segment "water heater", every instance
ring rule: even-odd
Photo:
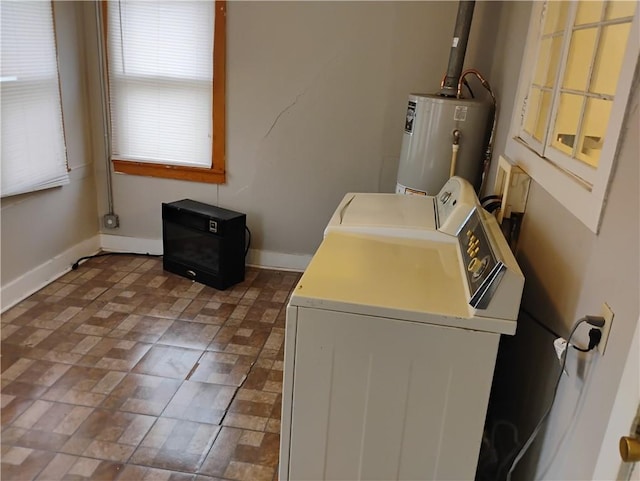
[[[478,192],[482,178],[484,157],[489,139],[491,119],[493,115],[493,105],[489,102],[476,99],[454,98],[428,94],[411,94],[409,98],[398,171],[396,193],[436,195],[452,174],[467,179]]]

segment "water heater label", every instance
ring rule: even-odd
[[[412,101],[408,101],[408,107],[405,122],[405,132],[412,134],[413,132],[413,126],[416,114],[416,102]]]
[[[454,120],[457,121],[466,121],[467,112],[468,108],[467,106],[457,106],[455,107],[454,116]]]

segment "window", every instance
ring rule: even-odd
[[[59,82],[53,21],[52,4],[48,2],[1,1],[0,5],[1,39],[0,87],[1,103],[1,177],[0,190],[3,197],[59,186],[69,182],[68,170],[63,128]]]
[[[116,172],[222,184],[225,180],[225,27],[226,5],[221,1],[128,1],[105,1],[107,33],[107,49],[111,130],[111,156]]]
[[[637,1],[552,1],[534,4],[525,59],[521,73],[518,100],[520,108],[514,113],[514,139],[508,143],[507,154],[519,163],[531,176],[593,231],[597,231],[617,148],[639,50]]]

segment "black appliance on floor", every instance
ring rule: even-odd
[[[236,212],[188,199],[178,201],[162,204],[163,244],[163,268],[168,271],[221,290],[225,289],[245,279],[245,236],[246,214]]]

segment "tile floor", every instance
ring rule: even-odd
[[[300,277],[297,273],[247,268],[245,281],[223,292],[163,271],[161,259],[130,256],[107,256],[89,260],[3,314],[1,320],[1,442],[2,480],[107,480],[130,481],[148,480],[197,481],[230,480],[271,481],[277,478],[286,300]]]

